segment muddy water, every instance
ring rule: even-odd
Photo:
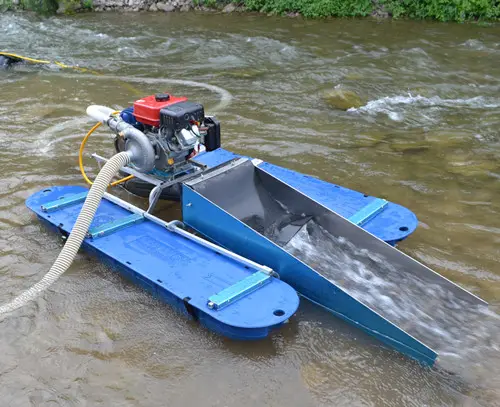
[[[24,199],[45,185],[82,183],[77,166],[78,140],[92,124],[85,116],[85,106],[95,103],[124,108],[139,96],[165,89],[201,102],[223,121],[225,147],[402,204],[415,212],[421,222],[416,232],[399,248],[488,301],[493,312],[500,313],[500,202],[500,27],[401,22],[348,21],[314,22],[258,16],[190,14],[102,14],[44,20],[26,15],[0,16],[0,48],[21,54],[62,61],[101,71],[104,77],[65,71],[52,66],[43,69],[23,68],[0,74],[0,300],[2,304],[41,278],[61,249],[61,241],[39,225],[24,206]],[[216,336],[175,314],[83,253],[63,278],[35,302],[0,322],[0,397],[4,406],[198,406],[449,406],[500,405],[500,377],[487,366],[477,366],[466,379],[423,368],[304,302],[295,320],[270,339],[254,344],[235,343]],[[323,101],[320,93],[337,85],[355,91],[367,99],[365,106],[348,112],[331,110]],[[88,152],[112,153],[109,136],[104,130],[91,139]],[[228,90],[221,95],[206,88],[164,82],[166,78],[205,82]],[[162,213],[167,219],[180,216],[177,207],[164,203]],[[85,160],[90,175],[96,172],[92,160]]]

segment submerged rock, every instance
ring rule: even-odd
[[[454,154],[450,154],[446,156],[448,162],[446,166],[449,173],[462,176],[489,176],[490,171],[491,172],[497,171],[499,166],[493,158],[480,156],[470,153],[466,153],[460,154],[456,153]]]
[[[476,140],[471,133],[464,132],[460,132],[444,131],[439,130],[430,132],[425,135],[425,139],[431,143],[432,143],[433,148],[435,147],[443,149],[451,149],[461,147],[465,147],[472,143]]]
[[[404,141],[400,142],[396,142],[391,144],[390,145],[391,150],[407,154],[418,153],[426,151],[430,148],[430,144],[426,141]]]
[[[323,98],[326,103],[332,108],[346,111],[351,108],[358,108],[362,106],[366,103],[359,95],[352,91],[343,89],[331,89],[323,93]]]
[[[428,98],[434,96],[434,95],[429,88],[421,87],[413,87],[408,89],[408,93],[414,97],[419,96],[426,97]]]

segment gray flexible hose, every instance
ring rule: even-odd
[[[8,303],[0,307],[0,315],[13,311],[25,305],[29,302],[33,300],[42,292],[55,282],[71,265],[86,235],[102,198],[109,184],[116,173],[130,162],[132,156],[127,152],[122,152],[115,155],[108,160],[99,173],[90,189],[81,211],[65,244],[59,255],[48,273],[37,283]]]

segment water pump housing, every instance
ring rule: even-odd
[[[179,97],[173,96],[168,93],[159,93],[136,100],[132,109],[125,109],[121,114],[121,119],[132,125],[143,132],[149,139],[155,151],[155,167],[152,173],[158,177],[169,178],[188,171],[190,167],[189,159],[196,155],[203,145],[208,152],[220,147],[220,123],[213,117],[205,117],[204,107],[200,104],[188,101],[186,97]],[[124,151],[124,142],[118,134],[114,144],[117,151]]]

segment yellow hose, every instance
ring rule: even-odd
[[[93,185],[93,183],[88,177],[84,169],[83,162],[83,152],[88,139],[95,130],[100,127],[102,123],[98,122],[97,124],[93,126],[85,136],[80,146],[79,153],[79,167],[82,175],[84,179],[89,185]],[[123,178],[119,180],[112,182],[109,186],[115,186],[119,184],[127,181],[135,177],[132,175]],[[118,112],[113,112],[113,114],[120,113]]]

